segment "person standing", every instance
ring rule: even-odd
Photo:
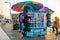
[[[24,32],[30,31],[29,26],[30,28],[30,22],[31,18],[30,13],[27,13],[25,17],[23,22],[25,27],[24,30]]]
[[[52,26],[53,30],[54,33],[55,30],[56,28],[56,35],[58,35],[58,31],[59,25],[59,18],[57,17],[55,17],[55,20],[53,22],[53,28]]]
[[[19,16],[19,32],[23,31],[22,30],[23,25],[21,24],[23,24],[22,19],[22,13],[20,13]]]

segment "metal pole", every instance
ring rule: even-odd
[[[12,21],[11,9],[11,3],[10,2],[6,2],[4,3],[8,3],[10,8],[10,12],[11,20]]]
[[[10,9],[10,16],[11,14],[11,3],[10,2],[6,2],[4,3],[9,3],[10,7],[9,5]],[[11,16],[11,18],[12,18],[12,17]]]

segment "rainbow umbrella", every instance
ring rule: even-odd
[[[47,7],[44,7],[40,9],[40,10],[48,12],[53,13],[54,11]]]
[[[42,4],[34,1],[26,1],[24,2],[19,2],[13,5],[12,8],[13,10],[19,12],[23,10],[24,10],[24,9],[26,6],[28,10],[29,7],[29,10],[33,10],[32,11],[41,9],[43,6]]]
[[[32,1],[25,1],[23,2],[19,2],[13,5],[11,8],[12,9],[15,11],[19,12],[23,11],[23,15],[25,16],[27,12],[27,10],[32,11],[40,10],[43,6],[44,5],[38,2]]]

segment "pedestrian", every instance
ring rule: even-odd
[[[19,16],[19,32],[21,32],[22,28],[22,22],[23,24],[22,19],[22,13],[20,13]]]
[[[54,33],[55,30],[56,28],[56,35],[58,35],[58,31],[59,25],[59,18],[57,17],[55,17],[55,20],[53,22],[53,28],[52,26],[53,30]]]
[[[24,33],[31,30],[29,28],[30,26],[30,22],[31,18],[30,13],[27,13],[25,17],[23,22],[25,27],[24,29]]]

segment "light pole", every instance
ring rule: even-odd
[[[10,9],[10,16],[11,14],[11,3],[6,1],[5,3],[8,3],[10,8],[9,11]],[[11,18],[12,18],[12,17],[11,16]]]
[[[10,8],[9,10],[10,10],[11,22],[12,20],[11,9],[11,3],[6,1],[4,2],[7,3],[8,3]]]

